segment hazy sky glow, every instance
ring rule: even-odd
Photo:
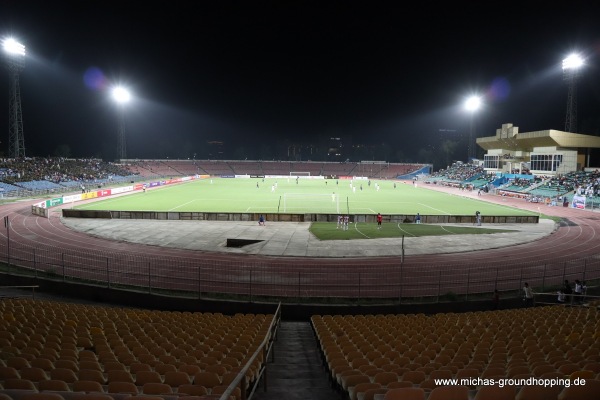
[[[51,156],[58,145],[68,144],[74,156],[114,157],[116,150],[116,106],[109,91],[118,84],[128,88],[132,97],[126,109],[127,154],[132,158],[182,158],[202,155],[207,141],[225,141],[231,159],[236,154],[269,156],[281,143],[317,143],[328,137],[351,137],[354,144],[387,144],[406,158],[444,137],[468,133],[470,116],[463,106],[469,95],[481,95],[482,106],[476,113],[476,136],[489,136],[504,123],[512,123],[523,131],[564,129],[567,93],[560,63],[575,50],[585,59],[578,80],[578,126],[581,133],[600,134],[600,27],[597,7],[588,2],[569,7],[453,2],[451,6],[421,5],[392,5],[388,2],[317,1],[281,2],[174,2],[156,7],[135,2],[89,1],[84,2],[8,0],[0,3],[0,35],[23,42],[27,51],[25,67],[20,76],[25,145],[28,155]],[[5,152],[8,139],[8,73],[0,74],[0,93],[6,93],[0,119],[2,148]]]

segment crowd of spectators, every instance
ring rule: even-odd
[[[431,175],[431,178],[442,178],[447,180],[460,181],[466,181],[480,175],[485,173],[484,167],[471,164],[455,163],[446,169],[441,169]]]
[[[535,179],[518,178],[514,178],[511,182],[512,187],[518,187],[525,188],[529,187],[536,182]]]
[[[578,195],[595,196],[600,195],[600,171],[598,170],[588,172],[575,172],[555,178],[557,183],[570,191],[575,191]]]
[[[532,175],[531,171],[529,169],[525,168],[520,169],[515,168],[511,169],[511,171],[512,174],[528,175]]]
[[[10,158],[0,159],[0,181],[10,184],[17,184],[21,182],[40,181],[46,181],[58,184],[70,182],[92,183],[110,180],[114,177],[120,177],[133,175],[130,171],[117,164],[103,161],[99,159],[70,159],[57,157],[53,158],[28,157],[12,159]]]
[[[581,195],[591,198],[597,198],[600,194],[600,171],[596,170],[592,172],[579,171],[556,176],[550,176],[532,175],[530,180],[522,175],[529,175],[531,171],[521,171],[520,177],[511,178],[508,182],[498,188],[497,194],[503,196],[524,198],[528,201],[546,203],[558,202],[566,197],[569,193]],[[480,188],[486,186],[497,178],[495,174],[486,174],[481,166],[457,162],[446,169],[442,169],[434,173],[425,182],[440,185],[454,187],[461,189],[471,190],[476,187]]]
[[[559,195],[572,192],[578,195],[583,195],[589,197],[596,197],[600,195],[600,171],[597,170],[592,172],[585,172],[581,171],[573,172],[552,177],[536,176],[533,185],[537,189],[544,189],[550,192],[554,192]]]

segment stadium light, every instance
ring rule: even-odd
[[[125,129],[124,106],[127,103],[131,100],[131,94],[126,88],[119,86],[112,88],[112,95],[113,99],[118,106],[118,128],[117,151],[117,157],[121,160],[126,159],[126,150]]]
[[[20,91],[19,75],[25,64],[25,46],[17,41],[13,38],[5,38],[2,43],[5,56],[5,60],[9,73],[9,149],[8,153],[9,157],[14,158],[25,157],[25,152],[22,115]]]
[[[565,132],[577,132],[577,87],[576,82],[581,68],[584,64],[584,60],[576,53],[570,55],[562,61],[563,79],[566,83],[568,87],[567,103],[567,107],[565,123]]]
[[[26,53],[25,50],[25,46],[14,39],[12,38],[8,38],[3,41],[3,48],[6,53],[13,55],[19,56],[23,56],[24,57]]]
[[[119,104],[123,104],[128,102],[131,98],[131,96],[128,90],[122,87],[118,86],[118,87],[113,88],[112,93],[113,99]]]
[[[470,126],[468,146],[468,153],[467,162],[468,162],[475,157],[475,152],[474,133],[475,129],[474,120],[474,115],[481,107],[481,97],[473,95],[468,98],[465,102],[465,108],[470,114]]]

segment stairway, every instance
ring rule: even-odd
[[[282,321],[279,328],[276,341],[274,345],[274,361],[269,357],[266,374],[267,380],[267,388],[265,392],[262,380],[251,399],[255,400],[307,400],[340,400],[340,394],[333,390],[328,379],[328,373],[322,362],[315,336],[309,322]]]

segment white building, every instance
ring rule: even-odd
[[[600,137],[554,130],[548,130],[520,133],[516,127],[508,123],[496,130],[496,136],[477,138],[476,143],[486,151],[484,158],[484,169],[489,173],[501,172],[502,173],[521,172],[526,169],[535,175],[555,176],[581,170],[590,167],[590,148],[600,148]]]

